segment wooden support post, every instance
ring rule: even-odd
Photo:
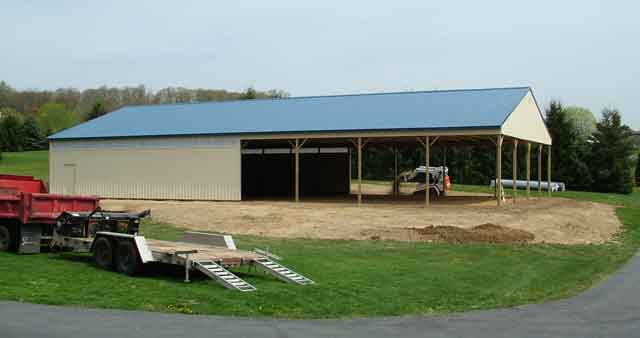
[[[542,180],[542,146],[543,148],[542,144],[539,144],[538,147],[538,193],[540,194],[542,190],[541,186]]]
[[[352,149],[351,147],[348,148],[349,158],[348,163],[348,167],[349,187],[349,194],[351,194],[352,180],[352,158],[353,154]]]
[[[295,153],[295,202],[299,202],[299,152],[300,146],[299,139],[295,139],[295,149],[294,147]]]
[[[513,165],[512,163],[513,169],[512,178],[513,200],[514,205],[516,203],[517,195],[517,183],[516,185],[517,177],[517,157],[518,143],[518,139],[514,139],[513,142],[513,155],[512,159]]]
[[[551,197],[551,166],[552,168],[551,159],[551,146],[550,144],[547,148],[547,181],[548,185],[547,188],[548,192],[548,196]]]
[[[427,208],[430,204],[430,181],[429,177],[430,157],[430,137],[426,135],[425,142],[425,196],[425,205]]]
[[[357,151],[358,165],[357,163],[358,169],[358,192],[357,201],[358,205],[362,205],[362,139],[360,136],[357,140]]]
[[[400,183],[398,179],[398,150],[397,145],[394,145],[393,149],[394,155],[394,174],[393,189],[393,193],[394,197],[398,197],[400,194]]]
[[[442,173],[442,179],[443,191],[446,191],[445,179],[444,178],[446,174],[445,170],[446,166],[446,146],[447,145],[443,144],[443,154]]]
[[[527,195],[527,199],[530,198],[531,178],[531,143],[527,141],[527,148],[526,169],[527,185],[526,189]]]
[[[446,151],[447,149],[445,145],[443,145],[443,161],[442,165],[443,175],[445,174],[444,169],[445,171],[447,158],[447,153]]]
[[[495,184],[497,200],[497,205],[500,206],[502,205],[502,169],[501,165],[502,159],[502,145],[504,136],[498,134],[496,145],[497,148],[496,153],[496,177]]]

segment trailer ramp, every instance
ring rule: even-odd
[[[266,258],[259,258],[254,260],[255,265],[261,268],[266,272],[278,279],[285,282],[303,285],[307,285],[314,284],[314,281],[299,274],[285,267]]]
[[[225,287],[229,289],[245,292],[256,291],[255,287],[243,280],[213,261],[197,261],[193,263],[195,268],[216,281]]]

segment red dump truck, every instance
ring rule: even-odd
[[[20,253],[39,253],[41,246],[47,246],[53,237],[53,230],[56,225],[58,217],[64,212],[90,212],[98,208],[99,198],[94,196],[73,196],[54,194],[50,194],[44,182],[30,176],[0,175],[0,251],[14,250]]]

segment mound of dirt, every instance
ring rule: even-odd
[[[525,243],[533,241],[534,235],[527,231],[505,227],[489,223],[485,223],[468,229],[452,226],[429,226],[422,228],[409,228],[425,240],[430,240],[442,242],[453,243]]]

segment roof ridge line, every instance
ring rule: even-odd
[[[324,95],[298,96],[293,97],[275,98],[238,99],[228,100],[220,100],[204,101],[190,102],[155,104],[125,105],[118,109],[119,110],[131,107],[146,107],[169,106],[183,106],[205,104],[227,104],[247,102],[254,102],[296,100],[303,99],[331,98],[346,97],[371,96],[409,94],[459,92],[468,92],[487,91],[504,90],[527,89],[531,89],[531,86],[513,86],[509,87],[498,87],[478,88],[444,89],[427,90],[407,91],[377,92],[379,93],[358,93],[346,94]]]

